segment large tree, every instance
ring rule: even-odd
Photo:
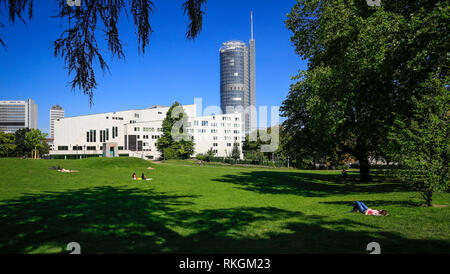
[[[20,129],[15,132],[15,137],[16,151],[17,156],[22,156],[30,154],[32,149],[34,149],[34,147],[30,146],[26,141],[26,135],[32,130],[28,128],[23,128],[21,129]]]
[[[412,115],[408,116],[404,116],[398,115],[390,133],[388,137],[391,142],[386,152],[392,159],[398,163],[398,168],[394,169],[394,174],[405,182],[410,184],[415,190],[419,192],[425,201],[427,206],[431,206],[433,199],[433,193],[437,191],[448,191],[450,187],[450,93],[435,76],[430,79],[430,80],[422,85],[422,90],[432,89],[434,94],[430,95],[427,91],[423,96],[414,97],[411,99],[413,103]]]
[[[108,52],[114,57],[121,59],[125,57],[123,50],[118,28],[120,20],[128,19],[121,14],[132,15],[138,39],[138,49],[143,55],[150,42],[150,36],[153,31],[150,24],[150,15],[155,8],[152,0],[84,0],[78,1],[56,0],[54,5],[58,12],[55,16],[67,21],[67,28],[62,31],[60,37],[54,41],[54,54],[63,58],[65,62],[65,67],[69,74],[75,74],[70,83],[73,90],[77,88],[88,96],[92,105],[94,91],[97,86],[95,75],[94,62],[98,63],[102,71],[109,70],[103,54],[104,50],[99,47],[97,40],[102,40],[106,38]],[[184,12],[189,18],[186,34],[187,39],[195,39],[202,30],[202,20],[207,0],[185,0],[183,4]],[[24,23],[33,18],[33,8],[34,0],[0,0],[0,14],[4,11],[9,17],[9,22],[14,23],[18,19]],[[7,43],[0,36],[0,45],[6,47]],[[0,28],[5,26],[0,21]]]
[[[11,155],[14,155],[14,152],[16,148],[15,139],[15,135],[11,133],[5,133],[1,131],[0,132],[0,157],[7,157]]]
[[[448,1],[383,1],[380,7],[369,6],[365,0],[298,0],[288,17],[286,25],[293,32],[292,41],[298,54],[308,60],[308,69],[295,78],[298,82],[291,86],[290,92],[281,109],[287,119],[284,124],[291,137],[291,144],[296,145],[305,154],[310,154],[317,158],[338,159],[344,155],[352,155],[360,161],[360,177],[362,181],[370,180],[370,157],[382,156],[382,149],[387,141],[387,135],[394,122],[395,113],[408,114],[411,110],[411,97],[419,91],[418,86],[428,79],[429,73],[436,73],[442,80],[448,73],[447,51],[448,47],[448,32],[447,21],[449,10]]]
[[[25,138],[25,145],[29,148],[35,149],[39,150],[41,154],[49,153],[48,152],[47,145],[45,141],[46,136],[47,138],[47,133],[42,132],[38,129],[31,129],[30,131],[26,133]]]
[[[164,159],[188,159],[194,152],[194,147],[193,136],[187,132],[188,121],[188,117],[180,103],[175,102],[169,109],[164,120],[163,119],[162,127],[163,135],[157,140],[156,145],[157,149],[162,154]]]

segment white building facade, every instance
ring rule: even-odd
[[[130,110],[80,116],[60,118],[54,121],[54,130],[53,149],[49,154],[53,156],[65,156],[69,155],[77,157],[94,156],[113,157],[122,156],[130,156],[151,159],[161,159],[161,154],[156,147],[157,140],[163,135],[162,123],[170,107],[154,106],[146,109]],[[199,153],[205,153],[212,148],[218,157],[230,156],[234,145],[238,146],[242,156],[242,143],[244,139],[242,129],[241,113],[204,116],[197,117],[196,104],[181,106],[188,117],[186,130],[193,138],[195,146],[194,156]]]

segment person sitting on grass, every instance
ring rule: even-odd
[[[356,201],[353,208],[351,212],[355,212],[358,210],[362,213],[366,215],[381,216],[388,216],[387,211],[385,210],[379,210],[368,208],[363,202],[357,201]]]
[[[143,172],[141,177],[143,181],[144,180],[151,180],[151,178],[147,178],[144,174]]]
[[[136,180],[137,178],[136,177],[136,173],[133,173],[132,176],[132,180]]]

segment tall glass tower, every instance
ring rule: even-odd
[[[223,114],[232,113],[242,113],[243,125],[243,133],[248,133],[253,126],[250,128],[250,111],[255,105],[255,42],[253,38],[253,17],[251,13],[251,39],[249,43],[250,50],[244,42],[235,40],[223,43],[220,49],[220,83],[221,107]]]

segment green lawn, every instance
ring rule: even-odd
[[[135,158],[91,158],[80,160],[36,160],[0,159],[0,253],[64,253],[68,242],[80,242],[82,253],[366,253],[367,244],[374,241],[380,243],[382,253],[450,253],[450,208],[429,208],[418,206],[421,202],[416,193],[410,191],[400,184],[385,181],[368,184],[343,184],[339,179],[339,171],[308,171],[220,166],[197,166],[186,160],[155,164]],[[365,216],[359,213],[349,213],[355,200],[364,201],[369,207],[388,210],[390,217]],[[449,205],[450,193],[435,194],[435,204]],[[61,173],[47,168],[59,164],[66,168],[79,170],[79,173]],[[154,181],[134,181],[130,179],[132,172],[144,173]]]

